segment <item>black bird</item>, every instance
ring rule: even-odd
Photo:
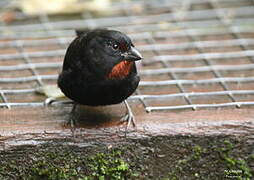
[[[135,61],[142,59],[142,56],[134,46],[130,38],[121,32],[113,30],[101,29],[97,29],[89,31],[77,31],[77,36],[69,46],[65,55],[62,72],[60,74],[58,80],[58,85],[62,91],[66,96],[74,101],[74,104],[72,112],[75,111],[76,104],[95,106],[118,104],[124,101],[127,109],[127,114],[122,119],[128,121],[127,128],[132,121],[134,127],[135,125],[135,120],[130,108],[126,100],[136,89],[139,83],[140,79],[137,73]]]

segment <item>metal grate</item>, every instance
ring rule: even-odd
[[[55,83],[61,67],[66,48],[74,37],[74,29],[105,27],[116,29],[127,33],[134,41],[137,47],[142,53],[145,59],[140,66],[141,83],[135,94],[128,99],[141,104],[147,112],[154,111],[184,109],[194,109],[201,108],[254,106],[254,100],[254,0],[194,0],[178,1],[174,0],[168,1],[164,0],[156,1],[143,1],[130,1],[122,3],[112,3],[112,14],[102,18],[96,17],[91,13],[80,14],[68,20],[60,20],[54,16],[42,15],[29,21],[27,16],[22,16],[16,21],[8,25],[2,22],[0,28],[0,107],[10,108],[20,106],[43,106],[45,98],[35,93],[38,86]]]

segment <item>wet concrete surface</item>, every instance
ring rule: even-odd
[[[126,123],[120,121],[121,117],[124,116],[126,110],[123,104],[118,105],[99,107],[78,106],[74,115],[70,114],[73,105],[61,106],[55,106],[39,108],[29,108],[1,109],[0,112],[1,116],[0,121],[0,149],[5,149],[14,146],[29,144],[35,145],[62,138],[64,143],[73,143],[80,146],[84,146],[98,142],[109,143],[119,141],[126,136],[133,138],[141,138],[149,136],[162,135],[242,135],[249,134],[251,142],[254,138],[254,111],[248,108],[238,109],[228,108],[191,111],[154,112],[146,113],[141,105],[132,104],[137,124],[136,128],[131,127],[125,132]],[[68,123],[70,118],[74,118],[77,123],[73,132]]]

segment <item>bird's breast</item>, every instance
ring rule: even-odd
[[[122,79],[126,77],[130,72],[132,68],[134,62],[132,62],[124,60],[125,61],[122,61],[114,66],[110,72],[107,76],[107,79]]]

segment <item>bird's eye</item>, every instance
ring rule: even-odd
[[[117,44],[113,44],[112,48],[113,46],[113,49],[117,50],[119,47]]]

